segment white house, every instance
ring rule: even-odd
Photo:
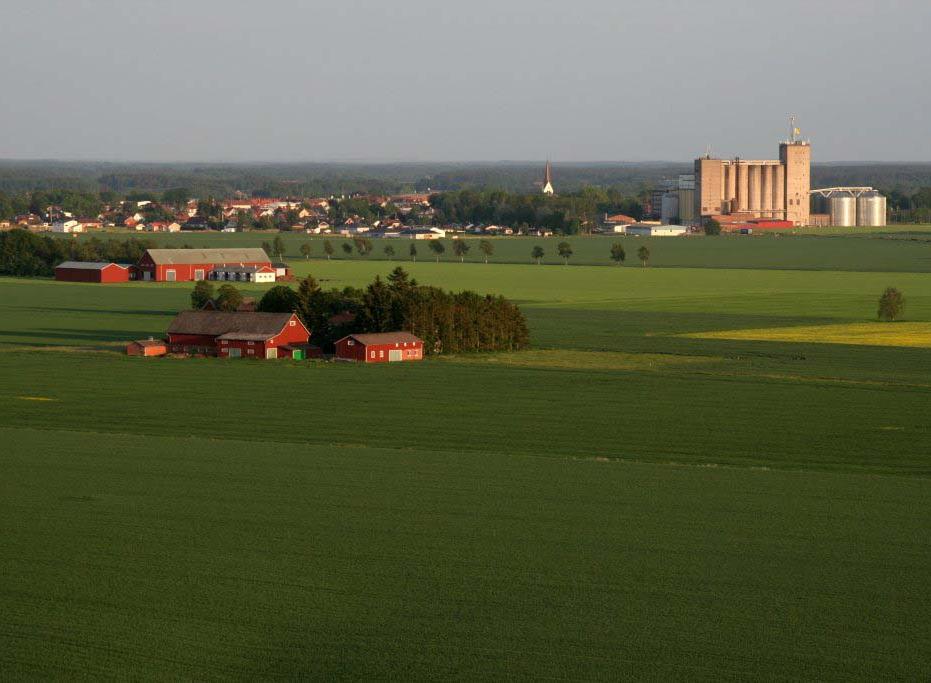
[[[76,220],[72,219],[62,220],[53,222],[51,228],[51,232],[64,233],[77,233],[84,232],[84,226]]]
[[[654,225],[634,224],[626,227],[626,234],[634,236],[655,237],[681,236],[688,233],[688,228],[684,226],[672,225]]]

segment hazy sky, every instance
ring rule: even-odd
[[[812,139],[814,160],[931,160],[931,0],[559,0],[265,0],[0,0],[0,158],[323,161],[328,160],[689,160],[710,146],[722,156],[772,157],[787,128],[786,114],[797,113],[803,133]]]

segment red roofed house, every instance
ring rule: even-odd
[[[291,357],[302,360],[306,357],[310,333],[295,313],[229,312],[205,310],[192,310],[179,313],[168,328],[167,335],[169,349],[176,353],[199,353],[231,358],[272,358]]]
[[[123,264],[108,262],[90,262],[66,261],[55,267],[55,279],[60,281],[105,283],[126,282],[130,279],[130,272],[131,266]]]
[[[423,341],[411,333],[405,332],[392,332],[388,333],[351,334],[335,342],[337,360],[342,360],[375,363],[423,360]]]
[[[150,249],[145,252],[136,267],[139,273],[138,279],[161,281],[192,281],[205,280],[217,266],[234,266],[243,267],[254,266],[271,268],[272,264],[265,251],[260,248],[230,248],[228,249]]]

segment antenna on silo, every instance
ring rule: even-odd
[[[793,143],[797,142],[800,131],[796,125],[797,121],[796,115],[792,114],[789,118],[789,142]]]

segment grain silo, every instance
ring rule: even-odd
[[[840,227],[849,227],[857,225],[857,200],[851,192],[837,192],[830,195],[829,200],[829,211],[832,225]]]
[[[878,192],[874,191],[862,193],[857,199],[857,218],[856,225],[865,227],[870,226],[886,226],[886,198]]]

